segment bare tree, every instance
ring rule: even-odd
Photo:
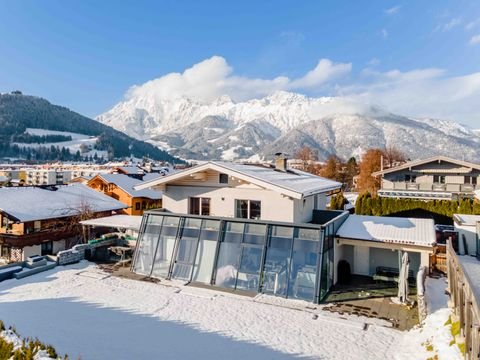
[[[384,167],[386,168],[390,168],[396,166],[405,162],[406,161],[406,157],[404,153],[403,153],[397,148],[391,145],[390,145],[383,151]]]
[[[302,170],[307,172],[314,173],[315,173],[316,167],[315,168],[315,163],[318,159],[318,157],[317,153],[308,146],[303,146],[300,150],[295,153],[295,158],[301,160],[302,162]]]

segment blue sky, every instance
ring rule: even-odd
[[[285,77],[291,80],[279,89],[299,91],[308,95],[347,95],[378,104],[396,112],[417,116],[433,116],[450,118],[480,129],[480,74],[480,4],[475,0],[403,1],[245,1],[114,1],[0,0],[0,93],[18,89],[26,93],[40,96],[89,116],[98,115],[122,99],[129,88],[172,72],[181,72],[215,55],[222,57],[231,76],[249,80]],[[321,58],[328,62],[326,68],[319,68],[317,74],[323,80],[305,81],[305,75],[316,68]],[[264,94],[252,91],[252,97]],[[231,90],[233,97],[237,94],[235,89]]]

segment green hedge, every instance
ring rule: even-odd
[[[443,223],[447,224],[453,222],[453,214],[457,213],[466,214],[480,214],[480,203],[471,199],[453,200],[434,200],[428,201],[412,199],[374,197],[368,192],[359,196],[355,205],[355,213],[361,215],[388,216],[404,216],[433,217],[436,223]]]

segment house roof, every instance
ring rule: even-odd
[[[476,226],[477,222],[480,222],[480,215],[460,214],[455,214],[454,213],[453,218],[456,224],[466,226]]]
[[[354,215],[350,215],[341,226],[337,232],[337,237],[349,239],[402,244],[424,246],[433,246],[436,242],[436,238],[434,222],[432,219],[406,218]]]
[[[211,161],[179,172],[146,182],[134,188],[136,189],[144,189],[168,183],[177,180],[195,173],[210,170],[220,172],[268,189],[279,192],[287,196],[299,199],[310,195],[327,192],[341,188],[342,184],[331,180],[298,170],[279,171],[273,168],[260,165],[251,165],[229,162],[216,162]]]
[[[137,216],[127,215],[119,214],[121,215],[116,215],[86,220],[79,222],[83,225],[87,225],[101,227],[109,227],[125,229],[138,230],[140,229],[142,218],[142,216]]]
[[[406,163],[399,166],[394,167],[380,171],[372,173],[373,176],[378,176],[398,171],[411,168],[417,166],[433,162],[439,162],[443,161],[455,164],[472,169],[480,170],[480,164],[473,163],[455,159],[444,156],[436,156],[420,160],[412,161]],[[455,169],[454,173],[458,173],[459,171]],[[448,170],[444,171],[441,171],[448,173]],[[433,171],[427,170],[428,173]]]
[[[136,166],[121,166],[123,167],[118,167],[115,169],[119,170],[125,174],[143,174],[144,172],[142,169]]]
[[[162,192],[148,188],[140,190],[135,190],[134,187],[140,185],[144,183],[142,180],[136,179],[124,174],[98,174],[97,176],[105,181],[105,182],[114,184],[123,190],[128,194],[133,197],[142,197],[157,200],[162,198]]]
[[[96,191],[82,184],[72,184],[70,185],[55,187],[58,190],[51,190],[46,188],[32,187],[20,187],[0,188],[0,211],[5,213],[21,222],[58,218],[78,215],[84,207],[88,206],[89,210],[96,212],[119,210],[127,207],[126,205],[110,197]]]

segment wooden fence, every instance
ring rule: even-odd
[[[479,359],[480,355],[480,320],[479,299],[475,296],[475,292],[473,283],[466,272],[460,261],[459,257],[455,252],[449,240],[447,243],[447,263],[448,285],[450,296],[454,306],[454,311],[460,322],[461,334],[465,339],[465,359],[469,360],[474,359]],[[480,260],[478,265],[480,268]]]

